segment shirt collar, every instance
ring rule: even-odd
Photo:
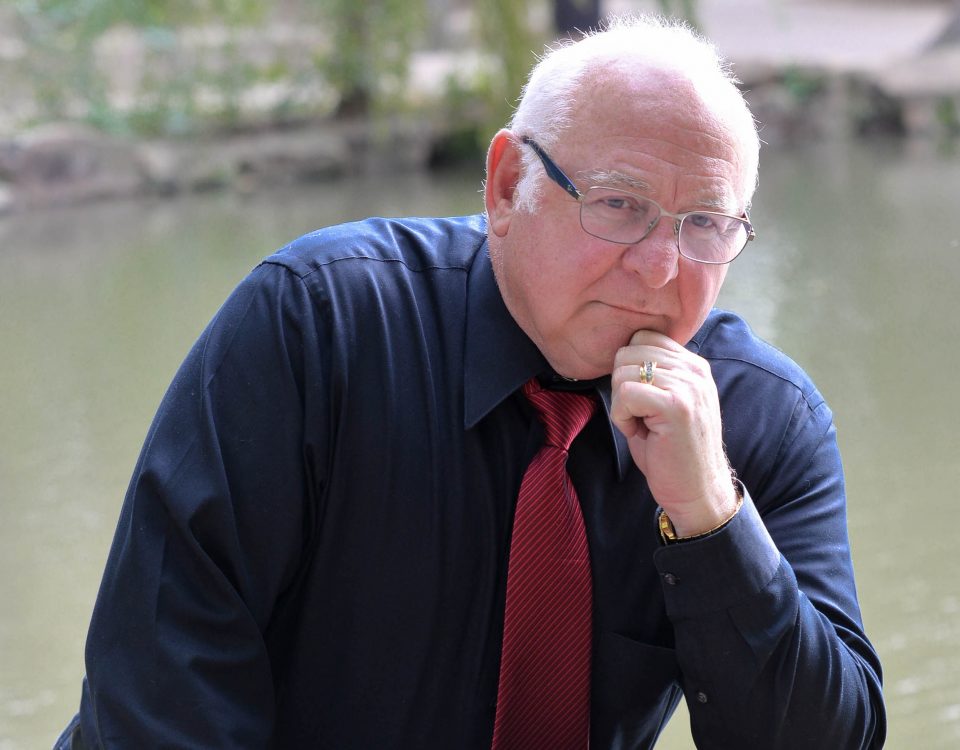
[[[467,284],[467,318],[464,372],[464,420],[466,429],[472,428],[487,414],[531,377],[551,370],[544,357],[511,316],[504,303],[494,276],[487,243],[485,240],[475,255],[469,273]]]
[[[617,468],[620,479],[624,479],[630,467],[634,465],[627,440],[623,433],[613,425],[610,415],[612,398],[611,381],[609,375],[597,381],[597,391],[599,395],[607,416],[607,422],[611,437],[614,443],[617,463]]]
[[[611,391],[609,375],[586,383],[566,381],[554,372],[541,353],[515,321],[507,309],[494,276],[487,243],[485,240],[474,257],[467,280],[467,318],[464,371],[464,427],[470,429],[532,376],[538,376],[560,388],[595,390],[599,395],[607,416],[607,424],[615,450],[619,475],[622,480],[633,464],[626,438],[610,421]]]

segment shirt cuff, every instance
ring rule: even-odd
[[[745,490],[742,508],[722,529],[708,536],[662,547],[654,552],[654,563],[662,579],[667,613],[671,620],[693,617],[727,609],[759,593],[773,578],[780,564],[780,554],[762,521],[748,493]]]

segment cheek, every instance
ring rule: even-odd
[[[561,325],[577,305],[577,299],[580,291],[576,269],[572,264],[565,262],[557,253],[549,252],[530,258],[524,269],[524,284],[531,307],[538,319],[538,326],[545,331]]]
[[[525,287],[539,292],[538,301],[546,307],[562,307],[566,304],[574,304],[588,285],[602,273],[602,260],[592,252],[589,243],[581,242],[579,223],[557,221],[549,224],[534,222],[526,236],[533,238],[522,247],[520,256],[514,258],[515,268]]]
[[[506,303],[514,317],[532,338],[551,335],[565,315],[565,306],[571,298],[570,277],[571,270],[565,255],[566,250],[555,234],[534,216],[519,216],[514,219],[508,239],[495,255],[491,256]]]
[[[706,266],[689,262],[694,266],[684,268],[678,280],[678,287],[681,306],[681,315],[675,322],[675,335],[670,336],[684,345],[698,330],[714,305],[725,278],[728,266]]]

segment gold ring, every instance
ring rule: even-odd
[[[655,371],[658,365],[656,361],[644,361],[641,361],[640,383],[644,384],[653,385]]]

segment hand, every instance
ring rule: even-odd
[[[723,448],[719,397],[708,363],[663,334],[642,329],[616,354],[612,376],[612,421],[627,438],[633,459],[646,478],[654,498],[669,516],[678,535],[682,537],[703,533],[721,524],[736,512],[737,498],[729,465]],[[642,361],[655,361],[657,365],[652,384],[641,383]]]

